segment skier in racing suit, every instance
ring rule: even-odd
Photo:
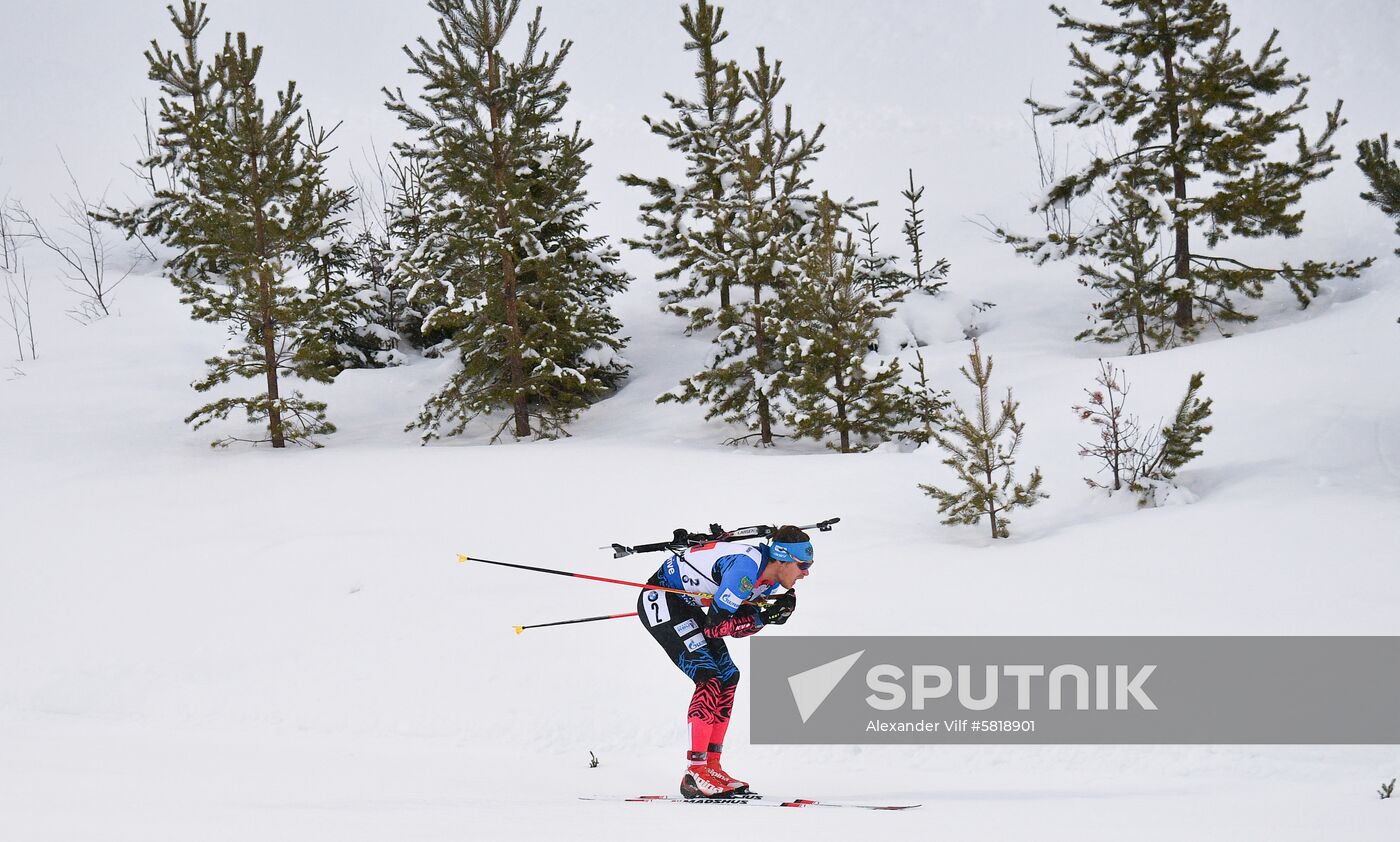
[[[719,763],[740,674],[730,656],[723,637],[747,637],[767,625],[783,624],[795,609],[795,583],[807,576],[814,556],[809,536],[796,526],[783,526],[773,533],[769,543],[757,546],[736,542],[711,542],[671,556],[647,582],[700,595],[713,594],[708,614],[702,609],[700,597],[655,590],[642,590],[638,602],[639,618],[674,663],[695,683],[688,711],[690,743],[687,768],[681,782],[681,793],[685,798],[730,796],[748,791],[748,784],[726,774]],[[754,603],[770,596],[781,587],[786,592],[761,606]]]

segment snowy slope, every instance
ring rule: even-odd
[[[1147,511],[1089,492],[1076,447],[1090,432],[1071,412],[1108,348],[1073,343],[1090,300],[1067,266],[1032,268],[967,222],[983,214],[1022,230],[1036,172],[1018,103],[1028,92],[1051,99],[1068,86],[1066,41],[1042,3],[857,2],[818,8],[808,0],[731,0],[731,56],[747,61],[758,43],[784,62],[798,122],[829,125],[818,184],[880,202],[882,247],[898,250],[898,191],[910,166],[928,190],[929,248],[954,264],[945,297],[902,313],[937,381],[965,400],[963,331],[974,317],[996,365],[995,388],[1014,387],[1027,428],[1022,465],[1042,467],[1050,500],[1013,518],[1013,539],[992,543],[980,529],[943,527],[915,484],[947,478],[936,453],[892,450],[843,457],[807,443],[762,451],[717,446],[729,433],[692,406],[655,406],[653,398],[704,364],[707,345],[658,313],[650,259],[629,251],[623,263],[639,279],[618,302],[637,368],[622,392],[587,412],[567,441],[482,447],[483,435],[422,448],[404,428],[451,363],[419,360],[396,370],[346,372],[331,387],[311,386],[340,430],[322,450],[212,449],[180,420],[205,400],[188,387],[225,338],[218,328],[191,322],[165,280],[133,275],[118,295],[119,315],[86,327],[67,321],[53,269],[31,253],[41,360],[11,365],[8,343],[0,357],[0,842],[255,840],[671,839],[684,834],[809,839],[1396,840],[1400,801],[1378,801],[1375,787],[1400,773],[1396,747],[752,747],[742,685],[726,764],[769,794],[924,803],[910,813],[760,810],[718,826],[709,808],[577,802],[576,795],[672,792],[679,778],[689,686],[630,619],[513,634],[512,625],[631,610],[632,594],[614,586],[457,563],[457,553],[642,579],[660,557],[613,560],[603,544],[655,540],[675,527],[843,517],[836,531],[818,536],[819,559],[792,624],[764,634],[1400,634],[1400,388],[1400,265],[1391,257],[1300,313],[1285,292],[1253,305],[1263,318],[1237,335],[1142,358],[1116,358],[1134,383],[1130,408],[1150,420],[1171,410],[1192,371],[1205,370],[1215,429],[1182,479],[1196,502]],[[140,51],[154,34],[168,40],[164,5],[55,0],[14,9],[0,25],[7,111],[0,121],[0,189],[43,215],[66,184],[54,144],[96,192],[134,155],[135,99],[152,96]],[[1397,129],[1392,84],[1400,5],[1384,0],[1232,1],[1247,51],[1276,26],[1292,67],[1314,77],[1310,132],[1336,97],[1347,98],[1336,174],[1306,192],[1306,237],[1238,246],[1274,260],[1388,255],[1395,244],[1389,221],[1357,200],[1362,178],[1349,161],[1357,139]],[[569,112],[591,138],[596,231],[636,237],[636,193],[616,181],[618,172],[661,173],[678,165],[640,120],[691,79],[672,4],[544,2],[549,38],[571,37]],[[400,131],[380,102],[380,85],[413,84],[398,46],[432,30],[428,6],[348,0],[242,0],[213,4],[214,30],[243,29],[266,47],[268,80],[297,78],[318,121],[340,122],[338,178]],[[1070,10],[1099,15],[1098,3],[1074,0]],[[971,300],[998,304],[973,317]]]
[[[190,322],[160,278],[132,278],[117,316],[90,326],[54,324],[37,361],[0,373],[0,840],[608,838],[669,834],[698,820],[691,807],[575,802],[577,794],[671,792],[679,775],[688,685],[630,619],[513,635],[511,625],[630,610],[630,592],[613,586],[457,563],[456,553],[640,579],[660,558],[612,560],[605,543],[654,540],[674,527],[843,517],[839,529],[819,537],[820,562],[803,591],[802,611],[779,634],[1399,634],[1400,394],[1394,387],[1400,295],[1389,265],[1300,318],[1285,310],[1246,335],[1122,362],[1132,377],[1137,412],[1167,413],[1193,370],[1205,370],[1216,430],[1183,479],[1198,501],[1146,512],[1090,493],[1075,449],[1088,430],[1068,409],[1094,377],[1096,348],[1070,343],[1082,302],[1029,269],[975,295],[1004,302],[984,325],[983,346],[996,357],[995,385],[1015,387],[1027,425],[1024,463],[1041,465],[1052,499],[1014,519],[1013,540],[992,544],[980,530],[943,528],[915,484],[944,476],[934,452],[836,455],[805,444],[764,451],[718,447],[726,432],[691,407],[653,406],[654,397],[703,360],[705,345],[655,313],[654,287],[641,281],[620,300],[638,369],[625,389],[587,414],[567,441],[485,447],[472,440],[421,447],[401,427],[444,374],[441,361],[347,374],[318,392],[341,431],[321,450],[213,449],[180,421],[200,400],[187,386],[223,338],[217,329]],[[924,802],[910,813],[754,811],[743,830],[839,839],[872,832],[895,838],[1393,839],[1400,817],[1373,789],[1400,771],[1394,748],[1066,747],[751,748],[742,687],[728,765],[766,791],[794,796]],[[944,335],[924,350],[936,378],[950,385],[969,343]],[[924,317],[957,324],[956,302],[972,294],[956,285]]]

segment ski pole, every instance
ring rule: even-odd
[[[706,601],[713,599],[713,594],[689,592],[681,589],[591,575],[587,574],[518,564],[473,557],[463,554],[459,554],[458,559],[461,564],[470,561],[537,572],[547,573],[601,582],[617,584],[649,590],[676,593]]]
[[[521,634],[524,630],[529,629],[570,624],[582,623],[637,616],[637,612],[633,612],[576,619],[529,625],[520,625],[514,626],[515,634]]]

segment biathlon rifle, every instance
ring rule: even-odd
[[[683,527],[675,529],[670,540],[630,546],[619,543],[610,544],[615,559],[638,553],[665,551],[680,552],[690,547],[723,540],[740,540],[769,537],[780,527],[769,525],[756,525],[727,530],[717,523],[711,523],[707,533],[691,532]],[[829,531],[842,519],[835,517],[814,524],[798,526],[803,530]]]

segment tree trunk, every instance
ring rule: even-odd
[[[730,309],[730,280],[727,273],[720,277],[720,311],[724,312]],[[717,217],[714,221],[714,246],[717,254],[722,254],[726,252],[724,230],[725,226],[721,224],[721,219]],[[723,187],[717,178],[712,188],[712,194],[715,200],[716,211],[718,211],[723,199]]]
[[[996,539],[1000,537],[999,532],[999,528],[997,515],[999,510],[996,504],[996,499],[994,494],[988,502],[988,511],[990,522],[992,538]],[[989,466],[985,473],[988,490],[995,490],[994,478],[994,474]],[[990,460],[988,464],[990,467]]]
[[[753,284],[754,302],[755,350],[754,365],[767,376],[765,355],[766,347],[763,322],[763,314],[761,306],[762,272],[756,274]],[[758,404],[760,441],[763,446],[771,445],[773,439],[771,417],[771,411],[768,396],[760,390]]]
[[[256,257],[258,261],[257,277],[263,351],[268,404],[268,420],[272,448],[285,448],[285,438],[280,411],[280,400],[277,367],[272,282],[266,237],[266,223],[260,189],[260,169],[258,159],[261,151],[256,140],[250,152],[251,176],[250,186],[254,197],[253,216]]]
[[[531,433],[525,384],[523,357],[523,336],[520,328],[517,292],[517,277],[512,246],[503,242],[501,249],[504,311],[510,337],[507,358],[508,375],[512,392],[512,405],[514,417],[514,434],[517,439],[528,437]],[[502,106],[498,97],[493,94],[489,107],[493,152],[493,176],[498,193],[504,196],[508,164],[499,131],[503,122]],[[496,53],[492,48],[488,58],[488,71],[489,83],[493,92],[500,87],[499,66]],[[501,198],[495,209],[497,231],[508,230],[510,226],[509,211],[505,200]]]
[[[1167,94],[1174,197],[1177,201],[1175,232],[1175,263],[1174,276],[1180,280],[1174,320],[1177,327],[1186,328],[1193,324],[1193,285],[1191,275],[1189,235],[1189,223],[1182,215],[1186,197],[1186,170],[1178,147],[1180,131],[1179,100],[1173,61],[1174,57],[1174,45],[1169,43],[1161,50]]]
[[[845,355],[838,351],[835,361],[836,365],[834,379],[836,397],[835,402],[837,426],[840,444],[840,453],[850,453],[850,426],[848,422],[847,407],[845,396],[845,384],[843,373],[846,362]],[[833,332],[836,333],[837,328],[833,325]]]

